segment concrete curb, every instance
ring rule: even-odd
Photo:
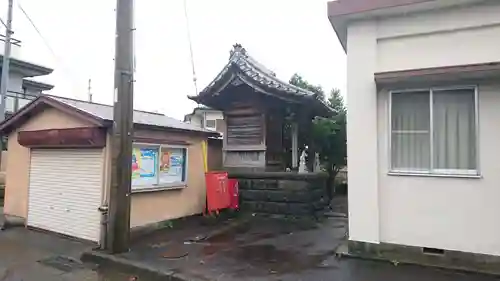
[[[362,255],[358,255],[346,252],[341,252],[339,251],[336,253],[339,258],[345,258],[349,259],[370,261],[386,263],[390,263],[395,266],[402,265],[408,265],[421,267],[426,268],[434,268],[447,271],[454,272],[459,272],[469,274],[473,274],[481,276],[498,277],[500,276],[500,274],[494,272],[484,271],[480,271],[462,267],[445,266],[441,265],[433,264],[420,263],[408,260],[400,260],[392,261],[386,258]]]
[[[3,214],[3,222],[4,223],[0,223],[0,228],[1,230],[5,230],[9,228],[18,227],[25,227],[25,219],[20,217]]]
[[[172,281],[198,281],[192,277],[188,277],[183,274],[168,270],[162,270],[147,264],[102,252],[96,251],[87,251],[82,254],[80,258],[82,262],[88,262],[111,267],[138,275],[145,280],[158,279]]]

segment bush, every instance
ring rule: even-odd
[[[348,189],[347,183],[340,183],[335,185],[335,194],[338,195],[347,195]]]

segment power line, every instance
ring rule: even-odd
[[[41,38],[46,46],[52,54],[53,56],[57,58],[58,57],[54,50],[53,50],[48,42],[36,25],[29,15],[28,14],[23,8],[19,2],[18,1],[18,6],[19,8],[35,30]]]
[[[7,25],[6,24],[2,19],[0,16],[0,21],[3,26],[7,29]]]
[[[190,31],[189,21],[187,9],[187,0],[184,0],[184,10],[186,21],[187,34],[189,45],[190,54],[191,64],[192,68],[193,82],[195,89],[195,95],[198,95],[197,81],[195,67],[193,51],[192,44],[191,36]]]
[[[50,45],[48,41],[45,37],[32,19],[28,14],[19,1],[17,3],[18,7],[30,23],[31,25],[40,37],[42,40],[44,44],[51,53],[54,58],[59,65],[63,67],[66,71],[61,72],[64,74],[70,74],[70,80],[74,81],[73,82],[73,87],[77,88],[75,84],[76,84],[74,75],[72,73],[71,69],[67,67],[65,63],[63,63],[62,59],[59,57],[55,51]]]

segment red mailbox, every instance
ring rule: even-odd
[[[217,211],[225,208],[229,208],[231,203],[229,190],[228,185],[228,172],[207,172],[205,175],[206,179],[207,199],[207,208],[208,212]]]

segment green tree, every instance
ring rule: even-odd
[[[329,186],[332,187],[336,177],[341,169],[346,166],[347,156],[346,122],[347,111],[344,104],[343,98],[338,90],[333,88],[327,101],[328,105],[334,109],[335,113],[330,118],[317,118],[314,120],[313,135],[313,140],[320,156],[320,160],[323,167],[329,174]],[[328,190],[328,194],[331,200],[332,195],[332,191],[330,187]]]
[[[325,100],[325,94],[323,88],[319,85],[315,85],[311,84],[305,80],[302,76],[296,73],[294,74],[293,74],[289,81],[289,83],[296,86],[310,91],[314,93],[316,97],[317,98],[321,100]]]
[[[318,117],[313,122],[313,130],[312,139],[316,150],[319,154],[322,167],[329,173],[329,181],[328,196],[331,198],[333,194],[332,189],[335,179],[341,169],[346,166],[347,152],[346,129],[346,118],[347,112],[342,95],[339,89],[334,88],[330,92],[330,96],[326,99],[326,103],[334,110],[334,114],[330,117],[326,118]],[[321,86],[311,84],[298,74],[294,74],[289,82],[294,85],[315,93],[317,98],[325,101],[325,93]]]

